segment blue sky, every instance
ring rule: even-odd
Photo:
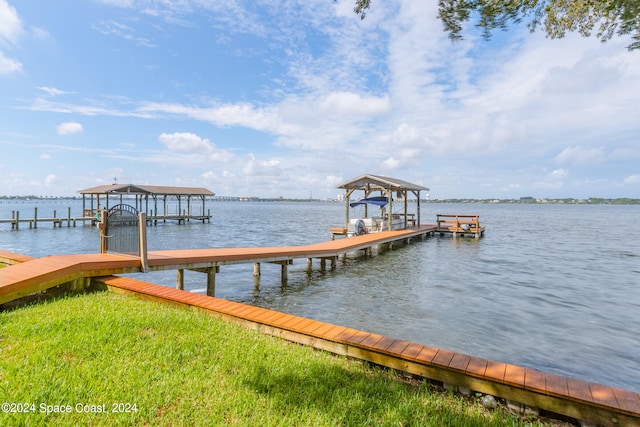
[[[354,14],[352,0],[249,1],[237,0],[70,0],[65,2],[0,0],[0,195],[74,196],[78,190],[102,184],[123,183],[206,187],[220,195],[272,197],[336,197],[338,184],[366,173],[392,176],[429,187],[431,198],[604,197],[640,197],[640,52],[627,52],[628,39],[614,39],[607,43],[572,35],[555,41],[517,27],[486,42],[471,28],[462,42],[450,43],[437,18],[436,2],[408,0],[376,1],[364,21]]]

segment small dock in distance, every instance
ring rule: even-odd
[[[72,216],[70,207],[68,208],[66,217],[58,217],[56,209],[53,212],[53,217],[38,217],[38,208],[35,206],[33,216],[30,218],[24,218],[20,216],[20,211],[12,211],[12,218],[0,219],[0,224],[5,223],[11,224],[11,230],[17,230],[20,228],[20,224],[28,224],[29,229],[38,229],[38,223],[51,223],[54,229],[55,227],[62,228],[65,222],[67,227],[76,227],[76,223],[80,222],[81,224],[89,223],[89,225],[95,225],[98,220],[96,217],[88,216]]]
[[[452,234],[454,238],[458,236],[472,236],[478,239],[484,235],[485,227],[480,224],[479,215],[437,214],[436,233],[439,233],[441,236],[445,234]]]

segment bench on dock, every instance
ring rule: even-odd
[[[454,237],[458,234],[474,234],[476,238],[477,238],[484,234],[485,227],[480,224],[479,215],[440,214],[437,214],[437,232],[443,233],[446,232],[453,233]]]
[[[346,236],[347,234],[348,229],[345,227],[333,227],[329,229],[329,231],[331,235],[331,240],[334,240],[336,236]]]

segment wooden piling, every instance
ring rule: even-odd
[[[177,269],[176,272],[176,289],[183,290],[184,290],[184,269]]]
[[[217,265],[216,267],[212,267],[207,269],[207,296],[211,296],[214,297],[215,295],[216,279],[216,272],[218,268]]]

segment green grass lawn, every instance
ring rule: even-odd
[[[439,391],[425,383],[408,384],[391,371],[287,342],[216,319],[206,314],[159,304],[108,292],[100,292],[59,299],[0,313],[0,400],[3,404],[0,419],[1,426],[85,426],[89,425],[130,426],[214,426],[218,425],[269,426],[491,426],[540,425],[538,419],[528,424],[499,410],[488,410],[474,400]]]

